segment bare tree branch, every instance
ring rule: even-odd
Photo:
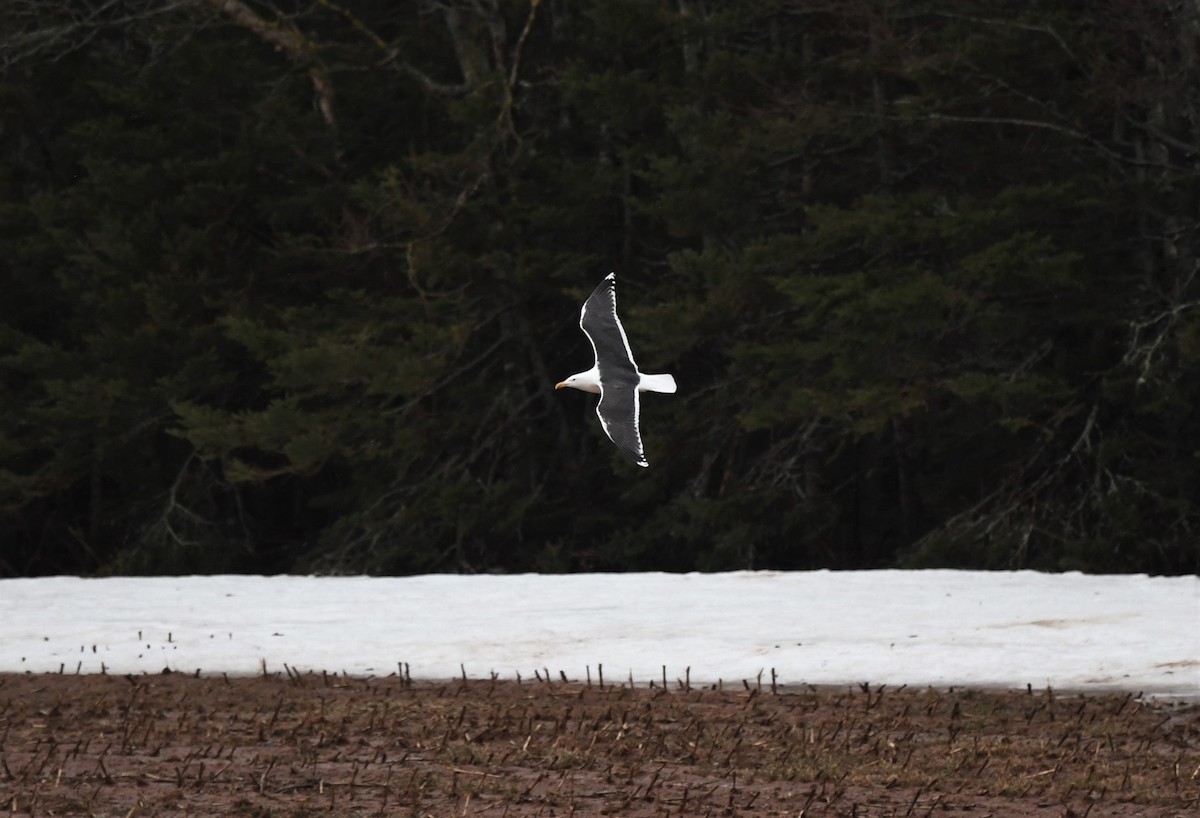
[[[103,31],[121,28],[197,5],[198,0],[91,0],[84,2],[65,3],[60,0],[6,0],[0,19],[6,33],[0,34],[0,67],[8,67],[33,58],[57,60],[84,47]]]
[[[1063,52],[1073,61],[1077,61],[1077,57],[1062,37],[1051,25],[1035,25],[1007,19],[983,17],[945,12],[934,12],[935,16],[986,25],[1006,27],[1046,34],[1054,39]]]
[[[1150,372],[1159,349],[1170,336],[1181,314],[1200,305],[1200,299],[1191,301],[1175,303],[1168,308],[1146,319],[1130,321],[1130,345],[1122,359],[1123,363],[1140,365],[1137,386],[1144,386],[1150,379]],[[1181,294],[1186,291],[1200,270],[1200,261],[1197,261],[1177,291]],[[1153,333],[1146,333],[1153,328]]]
[[[328,71],[319,60],[316,45],[292,23],[280,17],[272,21],[265,20],[241,0],[204,0],[207,4],[231,19],[238,25],[251,31],[265,42],[281,50],[295,63],[306,70],[314,89],[318,107],[326,123],[332,127],[336,127],[333,84]]]

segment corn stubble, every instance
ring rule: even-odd
[[[1087,816],[1200,814],[1200,708],[1194,704],[1153,704],[1129,694],[1090,696],[1045,691],[995,692],[857,686],[827,690],[783,684],[774,676],[699,687],[687,672],[638,685],[604,683],[602,668],[577,682],[544,669],[524,681],[467,678],[441,683],[415,682],[404,664],[387,679],[304,673],[291,668],[254,677],[0,675],[0,808],[19,815],[129,816],[163,814],[271,816],[826,816]]]

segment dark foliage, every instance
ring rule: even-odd
[[[1160,0],[1025,3],[785,0],[329,2],[26,2],[0,10],[0,576],[70,573],[517,571],[925,566],[1182,573],[1200,571],[1200,11]],[[580,301],[610,269],[618,272],[624,317],[643,370],[674,372],[681,392],[642,401],[649,471],[630,466],[600,433],[589,396],[553,392],[554,381],[589,364],[590,348],[575,324]]]

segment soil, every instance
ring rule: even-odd
[[[1079,696],[1050,690],[1009,692],[889,688],[795,689],[752,681],[721,689],[674,684],[669,689],[551,680],[418,683],[399,677],[366,679],[291,673],[256,677],[0,675],[0,808],[19,815],[158,816],[162,815],[301,816],[748,816],[1062,816],[1200,817],[1200,704],[1144,701],[1132,694]]]

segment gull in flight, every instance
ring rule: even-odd
[[[640,434],[640,392],[676,393],[676,382],[671,374],[643,374],[637,368],[627,337],[616,310],[615,273],[610,273],[597,287],[582,306],[579,325],[592,344],[595,360],[591,369],[572,375],[556,385],[555,389],[570,388],[601,395],[596,411],[605,432],[620,451],[641,467],[648,467]]]

